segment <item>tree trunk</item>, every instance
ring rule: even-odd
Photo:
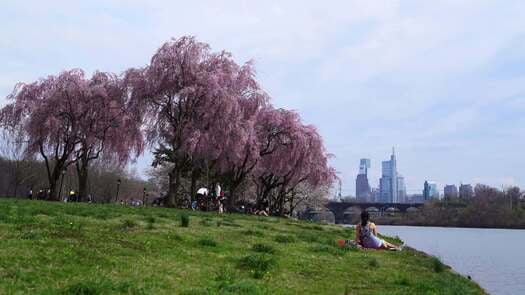
[[[197,170],[192,169],[191,176],[190,196],[190,202],[194,202],[193,201],[196,195],[196,183],[198,178],[198,174],[199,174]]]
[[[63,166],[57,164],[54,168],[51,177],[49,177],[49,186],[50,194],[49,192],[48,200],[53,201],[61,201],[61,196],[58,195],[57,187],[57,183],[58,183],[60,178],[62,167]]]
[[[179,167],[175,167],[169,174],[169,183],[168,194],[167,199],[165,205],[167,207],[172,207],[172,208],[177,206],[178,194],[180,183],[181,174],[180,169],[177,168]]]
[[[84,159],[81,159],[81,163],[77,162],[76,165],[77,174],[78,178],[78,183],[77,202],[81,202],[87,199],[88,191],[88,164],[89,164],[86,158],[82,158]]]
[[[235,203],[236,194],[235,196],[235,194],[238,186],[232,185],[231,184],[229,194],[227,200],[227,205],[229,210],[230,210],[234,207]]]
[[[283,190],[281,190],[281,192],[279,194],[279,216],[283,217],[284,215],[285,195]]]

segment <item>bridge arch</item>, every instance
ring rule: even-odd
[[[343,215],[343,223],[346,224],[355,224],[359,221],[361,212],[363,210],[358,206],[352,206],[345,209]]]

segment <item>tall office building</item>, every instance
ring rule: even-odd
[[[404,178],[402,175],[398,174],[397,181],[398,200],[398,203],[406,203],[407,201],[406,185],[405,184]]]
[[[371,198],[371,189],[368,180],[367,176],[367,172],[370,167],[370,159],[361,159],[360,162],[359,168],[359,172],[356,179],[356,197],[358,201],[365,202],[369,202]]]
[[[456,185],[445,185],[444,190],[444,197],[449,199],[452,198],[457,198],[458,196],[458,187],[457,189]]]
[[[398,178],[396,157],[394,148],[392,148],[392,154],[390,160],[382,162],[382,176],[380,179],[380,187],[379,185],[380,192],[379,196],[380,198],[379,202],[390,203],[399,203],[398,192]]]
[[[459,197],[465,199],[471,198],[473,195],[473,189],[472,185],[468,184],[461,184],[459,188]]]
[[[425,181],[424,183],[423,196],[424,200],[435,199],[439,198],[439,192],[437,188],[437,184],[435,182],[431,181]]]

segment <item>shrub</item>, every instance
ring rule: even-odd
[[[432,267],[435,272],[439,273],[444,271],[445,267],[445,266],[442,262],[438,257],[434,256],[433,258],[432,256]]]
[[[274,248],[270,245],[258,243],[253,245],[252,248],[253,251],[261,253],[265,253],[272,254],[276,252]]]
[[[277,263],[273,257],[263,254],[251,254],[253,255],[248,255],[240,259],[239,263],[239,267],[245,269],[249,270],[253,278],[259,279],[264,277],[264,275]]]
[[[180,226],[183,227],[189,227],[190,218],[189,215],[188,215],[184,213],[180,215]]]
[[[153,224],[154,223],[156,222],[156,218],[153,216],[147,216],[146,218],[146,222],[149,223]]]
[[[201,238],[198,242],[200,245],[210,247],[216,247],[217,245],[217,243],[213,238],[209,237],[203,237],[205,238]]]
[[[293,236],[285,235],[278,235],[275,237],[275,241],[281,243],[291,243],[295,242],[295,238]]]

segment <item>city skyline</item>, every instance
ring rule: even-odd
[[[448,195],[450,197],[460,197],[462,189],[469,191],[465,194],[472,194],[473,184],[460,182],[454,183],[439,184],[429,178],[425,179],[420,188],[416,188],[410,191],[406,189],[406,183],[403,176],[397,169],[398,160],[393,146],[390,160],[385,161],[381,161],[381,177],[377,180],[378,185],[371,185],[369,174],[371,167],[372,160],[368,158],[360,158],[358,172],[355,179],[355,195],[349,194],[341,197],[355,197],[358,201],[371,202],[402,203],[408,201],[408,197],[415,197],[420,196],[424,200],[435,198],[440,199]],[[392,187],[391,179],[398,179]],[[383,185],[382,178],[386,178]],[[337,191],[339,195],[339,187]]]

